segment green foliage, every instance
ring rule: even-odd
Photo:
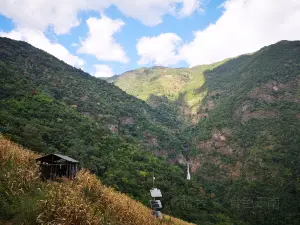
[[[105,81],[94,78],[83,72],[67,65],[27,44],[2,38],[0,42],[0,79],[1,83],[0,122],[0,131],[15,141],[42,153],[61,152],[74,157],[100,177],[104,183],[130,195],[144,204],[148,204],[148,191],[152,184],[152,172],[156,175],[157,184],[164,193],[165,212],[199,224],[263,224],[267,225],[280,224],[298,224],[300,220],[299,216],[300,138],[300,104],[299,97],[300,43],[283,41],[252,54],[230,59],[211,65],[198,66],[190,69],[172,69],[161,67],[143,68],[109,79],[125,91]],[[185,157],[200,162],[200,168],[192,175],[193,181],[185,181],[185,168],[175,165],[171,165],[153,156],[150,151],[142,151],[141,149],[165,151],[172,160],[182,151],[184,144],[188,144],[190,150],[182,153]],[[226,140],[221,142],[213,136],[223,132]],[[269,205],[274,199],[279,201],[279,205]],[[117,128],[113,134],[109,129],[110,125]],[[267,205],[257,207],[257,202]],[[126,92],[143,100],[130,96]],[[229,146],[232,152],[225,150]],[[249,207],[249,202],[255,204]]]
[[[49,54],[42,54],[40,50],[33,48],[26,44],[18,42],[14,43],[2,37],[0,45],[1,49],[0,54],[0,62],[3,68],[7,68],[12,71],[12,75],[3,77],[1,81],[5,83],[1,92],[1,97],[8,95],[10,91],[14,91],[14,96],[41,92],[67,105],[72,107],[78,112],[91,118],[107,127],[115,127],[115,132],[122,136],[131,136],[138,142],[142,142],[144,149],[150,150],[153,146],[145,144],[149,141],[145,136],[145,132],[150,134],[158,139],[158,149],[165,148],[180,150],[181,144],[174,133],[177,128],[177,124],[169,114],[155,110],[144,102],[126,93],[114,85],[100,79],[93,77],[82,71],[62,63]]]
[[[111,84],[93,77],[79,70],[67,65],[53,57],[23,42],[14,41],[4,38],[0,38],[0,132],[7,137],[14,141],[37,152],[44,154],[58,152],[68,155],[80,161],[82,167],[87,168],[100,177],[103,183],[129,195],[147,205],[149,204],[149,190],[152,186],[152,173],[156,175],[156,184],[163,192],[164,212],[191,221],[210,222],[216,213],[222,212],[222,208],[214,207],[213,202],[206,193],[200,192],[200,185],[193,181],[186,182],[184,169],[176,165],[172,165],[154,156],[148,151],[142,150],[139,143],[146,140],[144,131],[157,138],[159,144],[156,148],[173,149],[180,149],[182,144],[181,139],[176,136],[176,129],[172,127],[173,119],[162,113],[152,108],[144,102],[133,97]],[[193,209],[185,204],[179,209],[174,207],[174,198],[178,196],[184,196],[190,199]],[[118,132],[112,133],[107,126],[113,123],[118,126]],[[207,209],[196,203],[204,199],[211,207]],[[24,207],[23,203],[17,203],[19,208]],[[16,214],[16,210],[11,214]]]
[[[239,161],[243,165],[241,175],[229,185],[226,181],[220,181],[215,193],[222,199],[223,204],[232,207],[231,202],[235,198],[242,202],[246,199],[257,204],[259,198],[270,199],[279,198],[278,208],[270,207],[266,204],[261,207],[245,207],[241,205],[237,208],[233,207],[238,218],[253,224],[296,224],[300,221],[299,214],[299,192],[296,191],[297,179],[300,175],[299,158],[300,138],[300,120],[296,118],[296,114],[300,112],[299,100],[294,97],[299,90],[300,42],[282,42],[265,48],[256,53],[239,57],[228,61],[216,68],[205,72],[206,81],[205,87],[209,92],[222,91],[215,109],[211,110],[207,120],[199,122],[193,130],[193,137],[199,140],[206,140],[211,137],[198,131],[210,127],[211,130],[217,130],[228,129],[232,132],[228,141],[231,146],[235,146],[236,153],[226,157],[221,156],[222,165],[232,165],[232,159]],[[199,170],[197,175],[202,182],[206,182],[206,188],[215,188],[215,182],[203,179],[207,174]],[[263,116],[258,113],[244,121],[246,115],[254,115],[259,111],[264,112]],[[275,117],[270,116],[269,112],[277,112]],[[261,94],[255,96],[255,89]],[[279,87],[277,91],[273,87]],[[210,100],[209,96],[206,101]]]
[[[143,74],[143,69],[128,72],[115,79],[114,83],[131,94],[145,100],[152,106],[156,106],[160,100],[154,101],[149,100],[166,96],[170,102],[163,110],[173,117],[180,115],[185,123],[178,123],[181,139],[186,141],[191,146],[188,154],[191,159],[201,158],[202,165],[193,176],[208,191],[215,193],[218,201],[235,212],[236,218],[252,224],[298,224],[300,220],[299,213],[299,188],[300,166],[299,162],[300,134],[300,102],[299,98],[300,88],[300,45],[298,41],[292,42],[282,41],[274,45],[264,48],[253,54],[230,59],[211,65],[198,66],[190,69],[150,69],[147,74]],[[258,197],[269,199],[280,198],[279,210],[266,206],[259,208],[232,207],[231,201],[236,198],[241,201],[246,198],[256,201]],[[223,132],[229,131],[226,136],[226,144],[234,151],[230,154],[222,152],[222,147],[217,147],[212,133]],[[179,108],[185,108],[192,115],[208,114],[205,118],[201,117],[194,126],[187,116],[175,111]],[[212,143],[210,148],[205,150],[197,146],[208,141]],[[166,85],[169,73],[174,83],[171,89]],[[234,180],[229,175],[233,169],[239,171]],[[174,112],[165,109],[172,107],[176,101],[177,107]],[[190,74],[189,79],[184,79],[183,73]],[[238,162],[241,168],[235,168]],[[181,85],[179,89],[175,85]]]

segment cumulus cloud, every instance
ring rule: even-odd
[[[72,28],[78,26],[81,22],[78,14],[83,11],[95,11],[101,14],[108,8],[113,5],[117,7],[124,15],[139,20],[145,25],[154,26],[162,22],[163,16],[167,14],[179,17],[183,17],[191,15],[200,7],[199,0],[145,0],[141,1],[131,0],[56,0],[1,0],[0,14],[13,20],[17,28],[9,33],[10,37],[24,40],[54,55],[70,64],[77,65],[83,64],[82,60],[71,54],[60,44],[49,41],[42,32],[48,31],[49,29],[57,35],[68,34]],[[121,20],[112,20],[104,16],[102,19],[91,18],[87,20],[89,31],[88,37],[82,41],[79,47],[76,42],[71,44],[72,47],[78,47],[78,52],[88,54],[95,55],[98,60],[107,60],[127,63],[129,60],[121,45],[117,44],[114,38],[114,34],[120,31],[124,24]],[[1,35],[9,35],[7,33]]]
[[[144,25],[154,26],[162,22],[162,17],[166,14],[182,17],[189,16],[193,14],[200,6],[200,0],[143,0],[139,1],[133,0],[111,0],[115,6],[119,8],[122,13],[130,17],[140,20]]]
[[[246,53],[253,52],[264,46],[272,44],[282,40],[300,40],[300,1],[298,0],[246,0],[227,0],[222,6],[224,11],[222,15],[215,24],[212,24],[205,29],[194,33],[194,40],[190,43],[185,44],[179,51],[180,57],[186,61],[191,66],[215,62],[230,57],[234,57]]]
[[[57,34],[61,34],[68,33],[72,27],[77,26],[80,22],[78,18],[78,14],[80,11],[93,10],[101,12],[112,5],[114,5],[125,15],[139,20],[146,25],[154,26],[162,22],[162,17],[166,14],[171,14],[179,16],[188,16],[195,12],[199,6],[199,0],[143,0],[139,1],[133,0],[53,0],[1,0],[0,14],[12,19],[19,27],[38,29],[44,31],[50,26],[52,26]]]
[[[76,26],[80,23],[77,18],[77,13],[80,7],[84,8],[83,1],[73,0],[32,0],[1,0],[0,13],[7,17],[12,19],[16,23],[18,27],[22,27],[41,30],[42,31],[46,30],[48,26],[52,26],[57,34],[67,33],[72,27]]]
[[[87,23],[89,29],[89,33],[87,38],[81,41],[80,46],[77,53],[83,53],[93,55],[99,60],[116,61],[124,63],[127,63],[129,60],[122,46],[118,44],[114,38],[114,34],[120,31],[124,24],[122,20],[116,19],[118,20],[113,20],[103,15],[101,19],[93,18],[88,18]]]
[[[200,9],[200,1],[194,0],[182,0],[183,7],[182,8],[179,12],[179,16],[183,17],[192,15],[197,9]]]
[[[165,33],[158,36],[152,37],[143,37],[139,40],[136,46],[138,55],[140,56],[138,63],[140,65],[148,64],[152,64],[166,66],[178,63],[180,59],[178,54],[176,50],[182,40],[176,34],[172,33]]]
[[[4,32],[0,32],[0,36],[5,37],[11,38],[12,39],[25,41],[36,47],[41,49],[49,53],[71,65],[74,66],[82,68],[84,64],[83,60],[76,56],[71,54],[65,47],[60,44],[55,42],[51,42],[41,31],[28,29],[24,28],[18,28],[16,29],[6,33]]]
[[[206,29],[194,32],[194,39],[189,43],[182,43],[181,39],[175,34],[168,33],[153,37],[144,37],[137,42],[137,51],[140,56],[139,64],[151,64],[168,65],[175,64],[180,60],[185,61],[191,66],[211,63],[239,55],[256,51],[264,46],[272,44],[282,40],[300,40],[300,0],[294,0],[286,1],[284,0],[228,0],[221,6],[224,12],[215,24],[210,24]]]
[[[101,64],[96,64],[95,66],[94,64],[95,72],[94,71],[93,76],[98,77],[110,77],[114,75],[112,70],[109,66]]]

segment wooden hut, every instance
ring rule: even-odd
[[[67,156],[66,156],[59,154],[50,154],[36,159],[37,162],[39,162],[39,166],[41,177],[42,179],[47,180],[47,179],[54,180],[59,177],[65,177],[71,179],[73,179],[77,173],[78,167],[79,162],[78,161]]]

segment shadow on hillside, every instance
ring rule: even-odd
[[[226,88],[226,84],[230,82],[230,79],[236,79],[242,74],[238,73],[240,72],[246,68],[253,59],[253,55],[243,55],[236,58],[231,59],[225,62],[214,68],[206,70],[203,73],[205,77],[205,82],[201,89],[196,90],[194,90],[198,92],[202,89],[219,89]]]
[[[160,96],[153,94],[150,95],[146,101],[150,105],[157,111],[160,116],[158,118],[159,122],[164,124],[168,123],[167,125],[178,132],[176,137],[179,139],[182,144],[182,149],[181,153],[185,156],[188,157],[184,149],[184,144],[186,143],[190,146],[192,146],[192,142],[191,138],[197,130],[197,124],[208,117],[209,112],[216,106],[224,94],[222,91],[227,90],[233,75],[225,76],[231,74],[239,74],[235,71],[242,71],[251,61],[254,56],[248,55],[244,55],[224,62],[222,64],[218,63],[212,66],[200,66],[190,69],[193,76],[192,80],[186,86],[190,85],[190,87],[179,93],[175,100],[171,100],[169,96]],[[204,76],[204,83],[203,80],[202,73]],[[164,121],[166,117],[168,120]]]

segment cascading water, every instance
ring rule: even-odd
[[[189,169],[189,164],[187,164],[187,180],[190,180],[191,178],[190,172]]]

